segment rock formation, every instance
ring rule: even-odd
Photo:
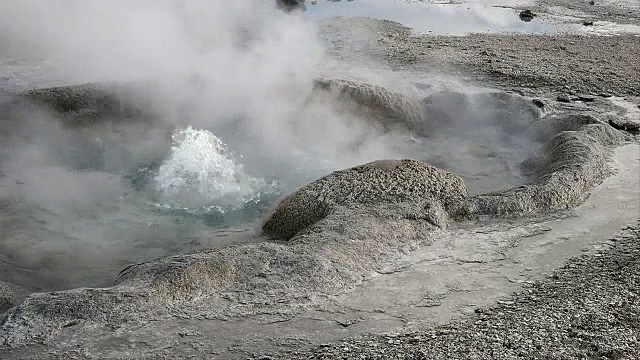
[[[395,128],[402,125],[411,130],[419,129],[424,119],[424,111],[422,105],[418,99],[402,94],[390,91],[380,86],[347,80],[325,79],[314,79],[314,91],[328,93],[336,103],[352,102],[358,107],[353,110],[360,114],[369,118],[377,120],[380,123],[388,130]]]
[[[407,202],[421,204],[431,209],[441,207],[445,210],[438,218],[446,214],[458,215],[467,194],[463,181],[459,177],[421,162],[412,160],[400,161],[377,161],[345,170],[335,172],[305,186],[281,201],[267,218],[262,227],[268,235],[284,240],[289,240],[297,234],[327,216],[338,206],[347,206],[356,204],[377,205],[388,203],[400,203]],[[444,223],[447,221],[443,218],[431,222]]]

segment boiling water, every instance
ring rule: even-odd
[[[163,209],[182,210],[193,214],[218,212],[223,218],[226,212],[245,210],[249,207],[260,204],[265,197],[269,198],[277,193],[278,185],[276,181],[268,182],[258,177],[254,177],[246,174],[241,163],[242,157],[237,157],[227,149],[226,145],[210,131],[193,129],[191,126],[172,135],[173,144],[171,154],[159,167],[153,179],[154,186],[158,197],[162,202],[155,205]]]
[[[256,232],[259,219],[277,198],[312,180],[335,170],[382,158],[410,158],[424,160],[462,176],[473,193],[511,187],[525,182],[516,167],[536,149],[528,142],[526,133],[501,125],[506,119],[486,113],[486,122],[477,109],[472,113],[479,127],[473,127],[462,113],[431,137],[419,137],[409,132],[380,133],[354,130],[353,126],[372,127],[368,119],[352,119],[351,128],[340,130],[338,122],[328,123],[330,134],[352,134],[344,139],[330,138],[328,143],[311,140],[324,134],[315,116],[299,117],[300,127],[294,134],[300,141],[290,143],[285,152],[269,152],[253,139],[236,140],[233,147],[245,154],[233,152],[214,131],[188,126],[176,129],[169,135],[157,124],[126,123],[118,125],[106,123],[79,129],[69,129],[48,118],[40,119],[32,113],[20,131],[8,126],[9,135],[0,146],[0,270],[5,276],[5,280],[39,290],[108,285],[118,271],[129,264],[195,250],[242,242],[263,240]],[[243,134],[250,133],[250,129],[241,127],[236,132]],[[234,133],[222,131],[222,139]],[[3,121],[4,126],[15,122]]]
[[[254,239],[255,222],[281,191],[278,184],[246,173],[241,163],[242,157],[229,151],[223,142],[211,132],[190,127],[175,130],[169,144],[163,143],[159,132],[144,128],[127,127],[122,131],[102,128],[91,131],[72,131],[49,125],[40,124],[40,128],[26,133],[12,133],[15,138],[2,145],[3,158],[0,185],[0,270],[5,276],[4,280],[23,285],[35,290],[56,289],[68,287],[106,285],[124,265],[201,248],[207,248]],[[47,136],[39,136],[38,132],[46,132]],[[145,134],[149,142],[144,143]]]

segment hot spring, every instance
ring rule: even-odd
[[[374,160],[411,158],[425,161],[462,176],[472,192],[479,193],[509,188],[528,182],[521,170],[521,163],[534,155],[540,143],[531,139],[526,130],[541,115],[531,101],[517,95],[486,91],[463,94],[449,91],[431,91],[422,99],[389,92],[384,87],[336,82],[336,88],[316,87],[290,122],[278,129],[281,138],[266,143],[256,138],[253,121],[241,114],[210,128],[175,125],[128,115],[117,109],[102,110],[88,115],[72,107],[73,115],[37,106],[3,106],[8,110],[2,122],[3,135],[1,151],[0,204],[1,217],[0,266],[11,282],[39,290],[106,285],[127,265],[168,255],[244,242],[265,240],[258,231],[261,218],[277,199],[303,185],[333,171]],[[408,119],[412,104],[421,109],[420,118]],[[353,92],[350,87],[367,89],[373,92]]]
[[[460,175],[474,194],[500,190],[529,182],[520,165],[538,152],[542,142],[530,136],[528,129],[543,113],[526,97],[485,89],[475,89],[454,79],[431,80],[419,73],[350,63],[330,56],[317,25],[308,15],[284,14],[269,1],[249,0],[231,2],[158,0],[151,3],[117,0],[106,2],[75,2],[73,6],[59,6],[45,1],[26,1],[0,3],[0,79],[0,270],[6,282],[21,285],[32,291],[109,285],[121,269],[130,264],[199,249],[266,240],[258,231],[261,219],[277,199],[330,172],[379,159],[418,159]],[[58,85],[91,84],[53,88]]]

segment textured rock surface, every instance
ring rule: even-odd
[[[395,203],[410,202],[423,207],[432,208],[443,206],[445,214],[458,215],[467,194],[463,181],[457,176],[418,161],[411,160],[393,161],[388,160],[374,162],[330,174],[300,189],[277,204],[262,226],[263,231],[273,237],[285,240],[293,238],[296,234],[319,221],[332,212],[336,206],[358,204],[377,205],[387,203]],[[439,220],[432,220],[441,224],[446,221],[445,216],[438,216]]]
[[[8,312],[0,328],[0,340],[4,348],[18,348],[39,343],[50,344],[68,328],[96,329],[100,331],[114,327],[130,326],[153,319],[159,321],[168,317],[220,319],[248,316],[272,318],[284,316],[302,309],[317,296],[346,290],[355,287],[387,260],[431,242],[431,235],[437,228],[426,221],[417,220],[401,214],[402,206],[385,209],[340,209],[317,225],[314,232],[298,237],[292,245],[265,243],[242,245],[184,255],[179,255],[133,266],[123,271],[115,286],[108,288],[74,290],[33,294],[19,305]]]
[[[538,175],[539,179],[534,183],[498,193],[480,195],[470,200],[470,213],[503,216],[516,216],[568,209],[579,204],[587,198],[590,190],[596,186],[611,173],[608,165],[609,153],[607,146],[618,144],[624,140],[626,136],[607,125],[595,124],[589,124],[576,131],[563,131],[551,138],[545,145],[539,160]]]
[[[618,129],[631,132],[636,132],[634,133],[640,132],[640,119],[633,120],[629,119],[621,118],[617,118],[609,120],[609,124],[614,127]]]
[[[304,5],[305,0],[276,0],[276,3],[277,7],[286,11],[299,10],[304,11],[306,8],[305,3]]]
[[[30,90],[19,95],[21,96],[51,106],[53,109],[62,113],[83,111],[91,109],[99,110],[102,109],[116,111],[120,107],[121,102],[107,87],[96,84],[85,84],[84,85],[47,88]]]
[[[564,131],[576,131],[581,129],[587,125],[601,125],[604,123],[593,115],[579,114],[573,114],[553,116],[534,122],[531,129],[530,128],[531,135],[537,138],[542,142],[546,142],[554,136]]]
[[[410,129],[419,129],[424,117],[424,110],[418,99],[402,94],[390,91],[383,87],[354,81],[330,79],[315,79],[314,84],[314,90],[327,92],[337,100],[342,102],[349,100],[358,105],[358,112],[366,114],[370,117],[376,118],[388,129],[395,127],[399,124],[403,124]]]
[[[348,34],[331,50],[342,57],[352,58],[362,56],[374,57],[390,64],[421,71],[459,74],[487,83],[496,83],[507,89],[515,88],[529,94],[544,94],[575,93],[608,96],[615,94],[640,96],[640,91],[634,84],[640,82],[640,65],[635,60],[640,49],[640,42],[636,35],[598,36],[518,34],[490,34],[480,33],[463,36],[447,36],[419,35],[402,25],[391,21],[362,18],[333,18],[322,22],[322,31],[331,32],[341,31]],[[629,14],[626,4],[620,10]],[[591,7],[603,10],[601,6]]]
[[[472,68],[475,73],[491,74],[493,79],[511,86],[524,86],[529,92],[539,89],[564,88],[570,91],[595,95],[611,93],[640,95],[639,90],[629,84],[639,79],[640,70],[632,59],[640,48],[640,43],[635,36],[597,36],[593,37],[579,36],[556,37],[533,35],[495,35],[475,34],[468,37],[429,37],[411,38],[405,43],[397,42],[391,51],[394,58],[406,58],[412,55],[416,56],[415,61],[433,66],[440,59],[449,64],[465,68]],[[514,45],[520,47],[524,50],[517,56],[510,55]],[[431,46],[431,52],[419,51],[426,46]],[[616,57],[609,56],[611,49],[615,49]]]
[[[272,358],[283,359],[485,359],[540,358],[573,359],[635,359],[640,352],[640,298],[637,293],[640,283],[640,223],[636,223],[611,240],[612,245],[602,251],[576,258],[544,280],[531,285],[529,289],[491,308],[479,309],[466,319],[415,333],[365,336],[325,345],[312,350],[283,353]]]
[[[468,132],[472,129],[484,126],[498,129],[507,136],[517,137],[528,131],[531,123],[546,115],[551,109],[547,106],[539,107],[532,101],[525,97],[504,92],[491,92],[467,93],[452,91],[436,91],[422,100],[424,112],[424,119],[418,130],[427,137],[436,132],[442,132],[454,135]]]
[[[11,307],[17,302],[17,297],[14,291],[11,287],[4,283],[0,282],[0,313],[5,311]]]
[[[619,22],[625,24],[640,24],[640,4],[635,1],[629,1],[619,0],[615,1],[601,0],[586,1],[576,0],[538,0],[535,8],[545,12],[556,13],[564,8],[575,14],[580,14],[590,19],[605,20]]]
[[[88,83],[80,85],[35,89],[16,94],[15,100],[25,100],[29,103],[43,106],[60,114],[66,119],[68,124],[77,125],[98,120],[135,118],[139,120],[149,116],[157,116],[157,112],[151,111],[153,94],[157,89],[157,84],[147,83],[131,83],[123,84],[101,83]]]

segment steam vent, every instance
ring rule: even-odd
[[[489,6],[482,2],[400,1],[191,1],[51,3],[23,0],[0,5],[0,359],[605,359],[636,359],[640,353],[640,160],[640,8],[634,1],[509,4],[509,8]]]

